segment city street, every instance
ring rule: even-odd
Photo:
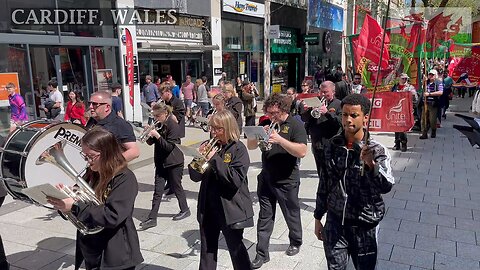
[[[379,260],[377,270],[411,269],[480,269],[480,176],[480,150],[472,147],[461,133],[452,128],[453,124],[466,124],[449,112],[437,134],[437,138],[420,141],[417,133],[409,133],[408,152],[390,150],[396,183],[392,191],[384,196],[387,210],[384,220],[380,223],[379,238]],[[72,224],[64,220],[54,212],[44,208],[13,200],[8,196],[0,212],[0,231],[12,270],[63,269],[74,269],[75,229]],[[185,168],[183,182],[192,215],[186,219],[176,222],[170,218],[179,210],[176,197],[170,197],[161,204],[159,213],[158,226],[139,233],[144,263],[136,269],[198,269],[200,241],[196,212],[199,184],[191,181]],[[314,223],[313,213],[318,179],[313,157],[309,151],[301,163],[300,201],[302,210],[303,244],[298,255],[289,258],[284,253],[288,246],[288,231],[279,207],[270,247],[270,261],[260,269],[327,269],[322,243],[313,235]],[[129,164],[139,181],[139,193],[135,204],[134,219],[136,226],[147,216],[150,209],[153,190],[153,148],[142,144],[140,158]],[[257,177],[261,169],[260,150],[250,151],[249,186],[254,205],[255,223],[258,217],[259,205],[256,197]],[[187,137],[182,140],[183,145],[195,145],[209,137],[199,128],[187,127]],[[218,261],[218,269],[233,269],[225,242],[221,240]],[[255,257],[256,227],[245,230],[244,236],[251,258]],[[452,111],[467,113],[470,99],[455,99],[451,106]],[[393,145],[393,133],[373,134],[374,139],[379,141],[390,149]],[[186,164],[192,159],[187,157]]]

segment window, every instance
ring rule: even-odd
[[[243,33],[242,29],[243,24],[240,22],[230,21],[226,20],[222,20],[222,45],[224,50],[243,50]]]

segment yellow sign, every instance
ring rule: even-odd
[[[9,106],[8,93],[8,92],[5,88],[7,84],[11,82],[15,84],[17,93],[20,93],[20,91],[18,73],[0,73],[0,107],[7,106]]]
[[[282,84],[273,84],[272,91],[274,93],[281,93],[282,88],[281,85]]]

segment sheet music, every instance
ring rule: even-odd
[[[53,197],[59,199],[65,199],[70,197],[64,193],[65,192],[59,190],[52,185],[48,183],[28,188],[22,189],[22,193],[23,193],[33,200],[41,204],[46,205],[48,204],[46,197],[47,196]]]
[[[265,140],[265,141],[269,139],[264,127],[258,126],[244,126],[242,129],[249,140],[250,139],[261,139]]]
[[[317,97],[311,97],[313,98],[309,98],[303,99],[304,103],[309,107],[315,108],[317,107],[321,107],[323,105],[319,98]]]
[[[195,158],[196,157],[202,157],[202,156],[198,150],[199,149],[189,146],[181,145],[177,144],[176,146],[180,149],[185,156],[191,156]]]

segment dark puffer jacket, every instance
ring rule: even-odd
[[[374,168],[367,170],[361,176],[361,167],[360,156],[362,145],[357,144],[351,149],[347,149],[345,137],[344,132],[333,137],[325,147],[325,161],[317,190],[316,207],[314,214],[315,218],[320,220],[325,213],[328,212],[338,217],[346,224],[352,224],[377,225],[383,218],[385,211],[384,203],[381,194],[389,193],[394,183],[394,179],[391,173],[391,158],[386,148],[377,142],[371,140],[369,146],[374,150],[374,160],[375,164]]]

